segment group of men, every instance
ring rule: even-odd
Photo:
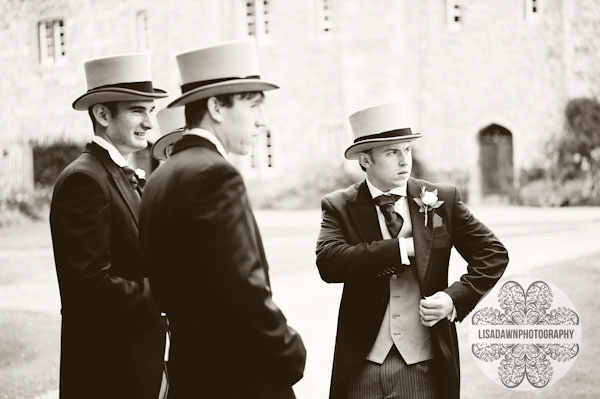
[[[262,107],[266,92],[279,87],[260,78],[255,45],[250,41],[234,41],[197,49],[177,56],[183,91],[167,107],[185,107],[185,127],[167,144],[166,159],[147,180],[130,163],[130,155],[147,147],[148,134],[153,127],[154,100],[169,96],[165,91],[153,87],[148,57],[137,53],[95,59],[84,63],[88,90],[73,103],[73,109],[89,112],[94,134],[81,155],[63,170],[56,183],[51,206],[50,221],[62,306],[60,398],[295,398],[292,386],[303,377],[306,355],[305,345],[273,301],[268,266],[260,235],[240,172],[228,161],[228,154],[248,155],[267,122]],[[413,132],[397,102],[364,109],[349,116],[355,139],[344,154],[348,160],[357,160],[367,179],[350,187],[333,192],[322,199],[323,217],[316,250],[316,264],[323,281],[344,284],[339,316],[330,398],[458,398],[460,377],[455,321],[461,321],[501,276],[508,262],[507,252],[491,231],[468,212],[455,186],[434,184],[411,178],[411,144],[423,135]],[[448,262],[453,245],[468,263],[466,274],[448,287]]]

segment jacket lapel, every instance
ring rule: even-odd
[[[94,143],[90,143],[86,147],[84,151],[93,155],[98,159],[109,174],[111,178],[110,181],[117,190],[129,209],[135,222],[136,226],[138,226],[138,213],[140,201],[124,173],[112,160],[106,150]]]
[[[424,226],[424,214],[419,212],[420,208],[414,200],[414,198],[420,198],[420,185],[411,177],[407,183],[407,198],[409,205],[410,216],[412,225],[415,254],[417,266],[418,277],[422,287],[424,287],[426,273],[429,261],[433,238],[432,228]]]
[[[352,200],[348,200],[347,203],[348,211],[355,226],[361,241],[369,243],[378,240],[382,240],[382,236],[375,206],[365,180],[358,186],[356,197]]]

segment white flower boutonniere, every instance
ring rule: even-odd
[[[145,170],[141,169],[142,168],[139,168],[135,169],[135,174],[138,179],[140,179],[145,180],[146,174]]]
[[[419,212],[424,214],[424,224],[426,228],[428,221],[428,212],[438,208],[445,202],[438,200],[438,190],[436,189],[431,192],[427,191],[424,186],[421,189],[421,193],[420,198],[414,198],[414,201],[420,206]]]

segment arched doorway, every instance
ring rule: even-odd
[[[497,124],[491,124],[479,132],[479,137],[481,184],[481,190],[483,197],[502,197],[506,199],[511,199],[514,193],[513,151],[512,136],[511,132],[507,129]]]

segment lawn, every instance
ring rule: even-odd
[[[21,398],[28,399],[58,387],[60,335],[60,315],[38,312],[22,312],[1,310],[0,317],[0,398]]]
[[[30,399],[58,388],[60,331],[59,303],[49,230],[47,220],[31,224],[0,229],[0,398],[19,398]],[[461,355],[463,399],[532,398],[596,398],[600,389],[596,366],[600,353],[600,322],[596,317],[596,310],[600,308],[600,298],[595,292],[600,283],[600,253],[529,270],[523,275],[537,277],[550,282],[562,289],[576,306],[583,325],[583,342],[580,354],[568,374],[549,388],[534,392],[512,392],[495,384],[480,371],[470,353],[466,325],[458,325]],[[320,327],[311,317],[307,317],[307,305],[319,306],[306,299],[299,302],[298,298],[319,288],[324,290],[328,287],[318,278],[314,262],[314,242],[318,229],[318,222],[312,214],[293,213],[285,222],[262,220],[261,227],[276,286],[277,300],[307,340],[311,370],[307,370],[306,376],[319,374],[314,380],[318,387],[299,389],[298,399],[319,399],[326,396],[331,369],[331,359],[318,353],[333,349],[333,343],[325,342]],[[312,276],[311,285],[297,287],[297,272]],[[507,238],[507,246],[510,252],[523,237]],[[513,250],[515,258],[509,267],[515,270],[520,267],[517,250]],[[295,289],[286,292],[281,280],[286,280]],[[526,238],[540,237],[540,233],[528,234]],[[336,308],[326,317],[335,318]],[[529,247],[527,251],[536,256],[540,255]],[[540,251],[552,251],[547,246]],[[315,396],[306,392],[318,392]],[[283,225],[296,226],[289,229]],[[335,332],[332,324],[330,333]],[[337,299],[328,297],[331,302]]]

